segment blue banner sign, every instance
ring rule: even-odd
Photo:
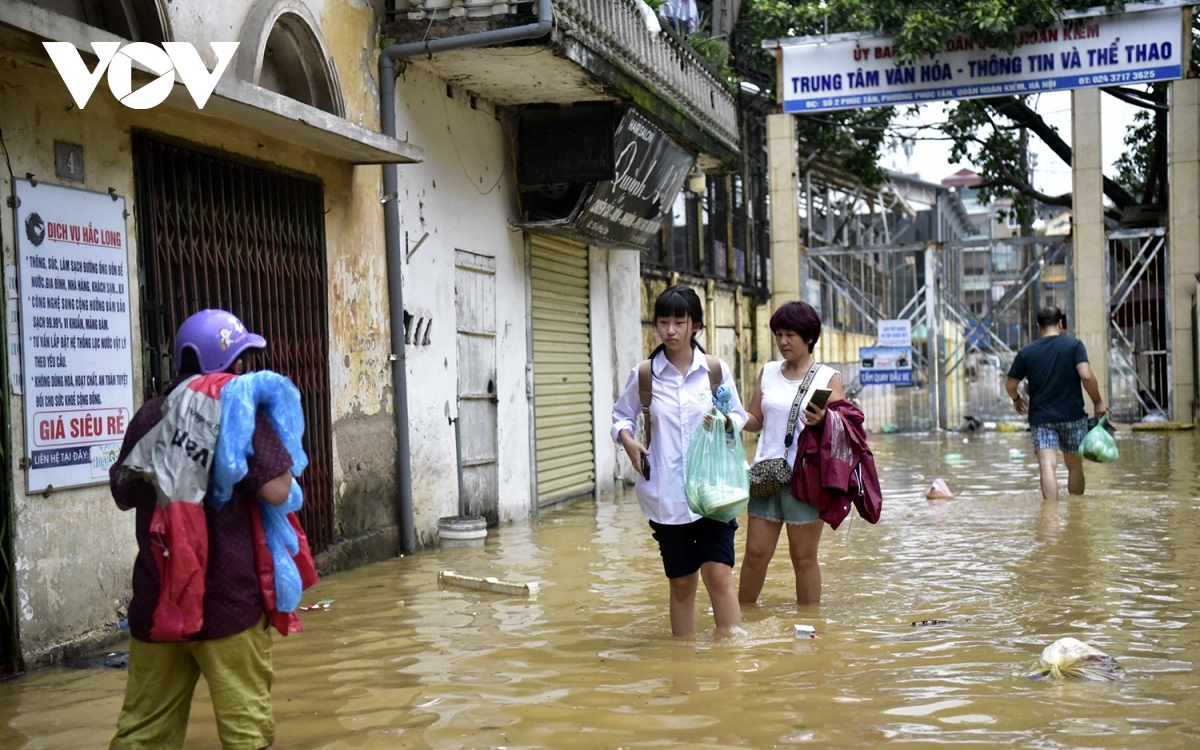
[[[777,85],[785,112],[798,113],[1031,93],[1179,79],[1183,76],[1185,55],[1190,55],[1190,40],[1183,39],[1183,5],[1130,5],[1122,13],[1108,14],[1101,8],[1067,16],[1048,29],[1023,31],[1014,50],[983,47],[962,36],[945,40],[938,55],[900,63],[892,38],[867,34],[846,34],[765,41],[762,45],[782,56],[782,78]]]
[[[912,354],[911,347],[877,347],[860,347],[860,363],[859,380],[864,385],[890,385],[909,386],[913,385],[912,372]]]

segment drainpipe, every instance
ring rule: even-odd
[[[408,555],[416,550],[416,540],[413,517],[407,386],[405,354],[402,278],[403,257],[400,242],[400,222],[398,204],[398,165],[383,164],[385,248],[390,306],[391,356],[395,427],[397,439],[398,511],[402,552]],[[396,137],[395,82],[394,60],[469,48],[475,48],[541,37],[549,33],[552,25],[552,0],[538,0],[536,22],[516,27],[473,33],[426,41],[392,45],[381,51],[379,62],[381,128],[383,135]]]

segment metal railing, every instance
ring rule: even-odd
[[[642,82],[730,149],[740,150],[736,100],[716,71],[684,40],[666,27],[661,33],[651,33],[635,0],[553,0],[556,28],[598,53],[624,73]],[[488,0],[394,0],[394,7],[387,11],[391,19],[428,23],[503,16],[527,10],[529,3],[495,2]]]
[[[568,21],[573,32],[578,33],[585,44],[596,49],[673,102],[691,117],[698,120],[732,149],[737,149],[739,143],[736,102],[733,95],[718,76],[692,47],[669,32],[653,34],[648,30],[634,0],[555,0],[556,15]]]

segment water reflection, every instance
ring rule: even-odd
[[[1195,747],[1200,745],[1200,681],[1193,664],[1200,637],[1195,614],[1200,603],[1200,489],[1197,439],[1190,435],[1122,434],[1120,463],[1088,467],[1089,493],[1042,503],[1027,434],[956,436],[880,436],[875,439],[886,497],[883,521],[873,528],[858,519],[822,539],[823,599],[820,607],[797,608],[786,554],[773,560],[759,606],[746,609],[747,636],[730,640],[671,640],[657,550],[631,493],[544,514],[537,524],[494,531],[485,548],[428,552],[333,577],[306,594],[305,600],[334,599],[331,609],[304,613],[305,633],[276,641],[278,747],[283,748],[459,748],[771,747],[807,744],[857,748],[888,741],[1034,747]],[[54,668],[0,684],[0,746],[7,748],[92,748],[106,745],[119,709],[125,673]],[[1130,677],[1123,683],[1060,683],[1024,677],[1045,645],[1069,634],[1117,656]],[[529,601],[437,586],[437,571],[444,570],[542,583],[539,598]],[[211,712],[202,688],[193,709],[187,748],[216,747]],[[946,478],[957,499],[927,502],[923,491],[938,475]],[[796,641],[795,623],[814,625],[818,639]],[[700,612],[702,628],[712,626],[711,613]]]

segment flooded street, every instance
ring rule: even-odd
[[[331,748],[875,747],[885,742],[1051,748],[1200,747],[1200,675],[1193,664],[1200,652],[1200,442],[1192,433],[1120,435],[1120,463],[1087,466],[1089,493],[1083,498],[1064,498],[1055,506],[1041,503],[1028,434],[897,435],[873,437],[886,498],[882,522],[873,528],[859,518],[822,538],[823,604],[797,611],[785,542],[773,560],[760,607],[745,610],[747,636],[732,640],[670,638],[666,586],[655,545],[631,491],[545,513],[535,524],[493,530],[485,548],[430,551],[333,576],[305,594],[305,602],[334,599],[328,610],[301,613],[306,632],[275,641],[277,748]],[[124,670],[54,668],[0,684],[0,748],[103,748],[113,732],[126,678]],[[1065,635],[1085,640],[1117,658],[1129,676],[1123,683],[1058,682],[1026,678],[1044,647]],[[542,584],[534,601],[437,586],[437,572],[443,570]],[[211,710],[203,685],[193,708],[187,748],[217,747]],[[945,477],[957,499],[928,502],[923,490],[937,476]],[[815,625],[817,641],[794,640],[796,623]],[[701,632],[713,624],[702,592]],[[745,529],[737,534],[740,561]]]

